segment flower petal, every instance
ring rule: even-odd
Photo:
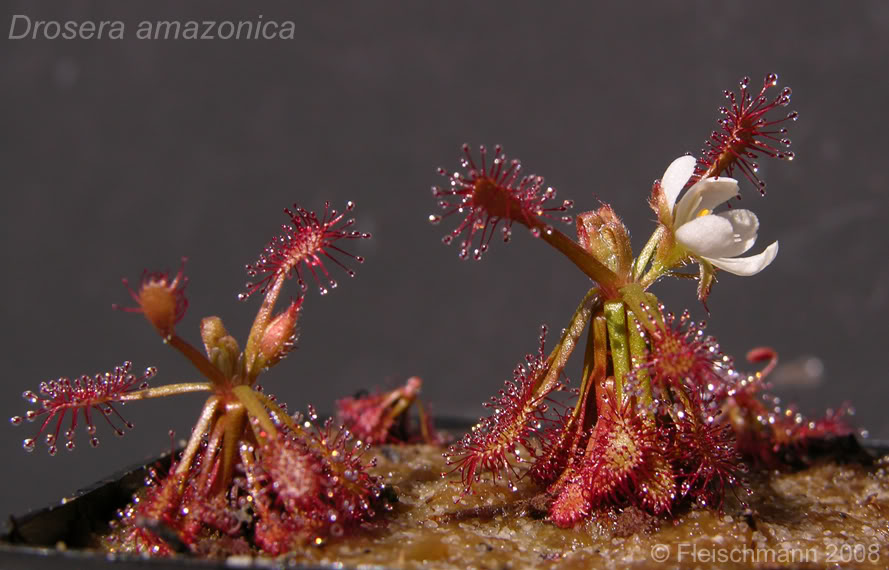
[[[739,258],[705,258],[716,267],[739,276],[751,276],[757,274],[768,266],[776,257],[778,250],[778,242],[776,241],[767,247],[764,251],[759,254],[747,257]]]
[[[711,210],[734,197],[739,193],[737,180],[726,177],[710,178],[699,181],[691,187],[677,204],[674,217],[677,227],[694,219],[701,210]]]
[[[734,244],[734,234],[731,222],[723,217],[712,215],[704,215],[678,227],[675,234],[679,243],[692,252],[702,257],[714,257],[718,258],[726,256],[724,252]]]
[[[759,224],[758,219],[754,213],[748,210],[741,209],[724,212],[714,215],[708,215],[700,216],[681,226],[676,231],[676,239],[688,249],[701,256],[718,258],[738,256],[748,251],[755,244]]]
[[[678,196],[694,172],[696,160],[693,156],[683,156],[673,161],[668,167],[661,179],[661,188],[665,196],[671,212]]]
[[[725,248],[720,254],[712,254],[717,257],[735,257],[746,253],[755,243],[759,226],[758,218],[752,211],[744,209],[735,209],[719,213],[715,215],[726,219],[732,224],[733,238],[733,243]]]

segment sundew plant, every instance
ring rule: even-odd
[[[161,555],[187,551],[195,554],[264,552],[277,555],[305,543],[321,544],[369,521],[390,507],[385,487],[366,470],[372,460],[363,456],[370,442],[328,421],[316,427],[316,413],[290,415],[283,404],[264,392],[257,382],[262,373],[281,362],[296,345],[298,319],[311,280],[323,296],[338,285],[327,269],[334,264],[353,276],[350,262],[364,262],[344,249],[343,242],[371,237],[352,228],[356,220],[346,217],[355,207],[350,201],[342,212],[326,207],[321,216],[296,206],[285,211],[289,221],[247,269],[250,280],[240,298],[263,297],[243,348],[217,315],[204,318],[200,324],[201,350],[179,335],[177,327],[187,310],[185,259],[177,273],[145,271],[137,288],[124,281],[134,305],[115,307],[126,312],[141,313],[166,344],[191,362],[202,380],[148,387],[148,380],[157,374],[153,367],[138,375],[128,361],[107,373],[48,381],[22,395],[34,408],[10,421],[14,425],[37,421],[39,435],[24,440],[24,450],[33,451],[41,437],[52,455],[61,447],[74,450],[78,428],[84,427],[92,446],[99,446],[97,424],[107,423],[118,436],[133,426],[120,415],[120,404],[193,392],[209,393],[185,447],[165,474],[153,468],[146,486],[120,514],[103,546],[109,551]],[[395,399],[397,411],[378,404],[377,408],[393,417],[413,401],[420,386],[414,381],[413,391]],[[288,281],[295,276],[297,285],[285,307],[276,312],[276,305]]]
[[[501,391],[485,404],[494,411],[445,453],[453,473],[460,473],[465,495],[485,475],[513,486],[518,479],[529,477],[541,488],[550,521],[567,528],[611,509],[632,505],[656,515],[668,513],[684,499],[719,508],[729,489],[743,501],[743,472],[750,461],[776,467],[805,458],[807,443],[813,439],[850,433],[838,411],[819,421],[807,420],[793,408],[779,408],[762,393],[765,376],[775,363],[775,353],[768,349],[753,350],[747,358],[769,364],[757,374],[741,374],[700,322],[692,321],[687,311],[669,312],[651,290],[664,278],[692,278],[697,281],[697,298],[704,304],[720,272],[749,278],[766,269],[779,254],[777,241],[752,254],[760,225],[755,213],[730,204],[740,193],[739,175],[765,196],[765,184],[757,172],[760,159],[793,160],[787,132],[798,113],[782,111],[790,102],[791,88],[777,89],[777,75],[769,74],[757,89],[745,77],[737,93],[726,91],[727,105],[699,157],[684,155],[672,161],[648,193],[648,204],[657,216],[657,225],[644,247],[634,256],[627,228],[609,204],[571,218],[572,200],[556,201],[556,191],[538,175],[525,174],[521,162],[508,159],[500,147],[472,149],[464,144],[459,171],[438,170],[446,182],[431,189],[441,211],[428,217],[432,224],[457,218],[457,226],[443,237],[444,244],[456,244],[461,259],[482,259],[497,234],[507,242],[518,224],[569,259],[592,283],[549,355],[544,350],[546,327],[541,332],[538,353],[527,356]],[[582,377],[572,399],[556,395],[568,391],[564,377],[566,363],[580,344],[583,357]],[[576,240],[557,229],[557,222],[576,224]]]
[[[460,258],[483,259],[495,235],[507,242],[518,225],[568,258],[592,282],[554,347],[546,351],[547,326],[541,327],[536,350],[514,369],[513,379],[486,404],[493,411],[444,453],[460,497],[479,491],[482,477],[514,484],[526,478],[540,489],[535,499],[555,526],[568,527],[596,518],[597,514],[631,506],[665,517],[684,501],[720,508],[729,491],[743,501],[744,471],[751,464],[774,468],[808,462],[813,442],[852,433],[844,422],[845,408],[813,421],[765,396],[765,379],[778,357],[766,347],[750,351],[747,359],[766,364],[758,373],[743,374],[687,311],[669,312],[652,292],[658,282],[671,277],[697,281],[697,298],[704,304],[720,272],[748,278],[767,268],[778,255],[778,242],[754,250],[759,224],[754,212],[730,205],[741,192],[737,174],[765,194],[757,162],[766,158],[793,160],[787,130],[798,114],[781,110],[790,103],[790,88],[774,91],[778,76],[768,75],[758,89],[743,80],[738,93],[728,92],[718,125],[698,158],[686,154],[672,161],[647,195],[658,222],[645,246],[634,255],[627,229],[610,205],[571,217],[572,201],[560,201],[541,176],[525,174],[520,161],[508,159],[499,146],[474,152],[466,144],[458,171],[439,170],[447,182],[432,189],[441,211],[429,217],[432,223],[458,220],[442,241],[458,246]],[[249,279],[240,299],[262,298],[254,320],[241,345],[216,315],[200,320],[200,346],[178,334],[187,310],[185,259],[177,272],[144,272],[138,286],[123,280],[132,302],[116,308],[143,316],[164,342],[192,363],[199,380],[149,387],[155,368],[138,374],[128,361],[103,374],[51,380],[22,395],[33,408],[10,421],[15,426],[35,422],[37,434],[24,440],[24,450],[33,451],[42,439],[49,453],[75,449],[79,430],[95,448],[103,423],[120,436],[133,426],[120,413],[124,403],[202,391],[209,394],[185,443],[168,465],[151,467],[146,484],[118,514],[100,545],[108,552],[165,556],[181,552],[204,556],[259,553],[281,555],[308,544],[320,545],[353,531],[381,527],[397,496],[372,473],[368,448],[384,443],[444,444],[418,399],[422,381],[414,376],[394,390],[339,399],[338,421],[317,422],[315,410],[294,414],[258,385],[261,374],[282,362],[296,344],[299,317],[311,282],[322,296],[335,289],[334,266],[353,277],[352,267],[364,260],[348,252],[345,243],[371,237],[355,229],[351,201],[342,212],[326,206],[319,215],[296,206],[284,210],[289,221],[246,269]],[[578,345],[584,358],[579,386],[569,387],[563,371]],[[575,224],[576,238],[559,231],[557,223]],[[417,405],[419,426],[411,425],[406,410]],[[278,305],[289,282],[291,299]]]

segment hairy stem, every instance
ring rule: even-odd
[[[244,353],[248,376],[253,380],[258,376],[258,370],[254,370],[255,363],[259,350],[259,346],[284,282],[286,274],[282,273],[277,276],[271,286],[266,293],[264,298],[255,318],[249,334],[246,347]]]
[[[592,322],[594,361],[594,368],[591,376],[596,394],[598,413],[598,402],[599,398],[604,396],[604,383],[607,373],[608,356],[607,335],[607,322],[604,314],[599,311]]]
[[[638,282],[644,271],[655,251],[665,232],[664,225],[659,225],[653,233],[635,261],[633,271],[633,280]]]
[[[572,420],[576,417],[582,417],[587,426],[596,422],[598,410],[594,401],[591,406],[589,399],[589,395],[592,389],[601,382],[605,376],[607,368],[607,332],[605,318],[600,308],[593,316],[590,321],[584,359],[582,383],[579,392],[579,397],[572,415]]]
[[[267,437],[277,437],[278,431],[270,417],[268,408],[265,403],[258,397],[262,395],[249,386],[245,385],[241,385],[235,387],[232,391],[244,407],[248,415],[257,420],[264,431],[268,434]]]
[[[186,383],[172,384],[125,393],[115,400],[123,402],[155,398],[195,392],[211,391],[213,387],[212,383],[200,382]]]
[[[671,252],[665,258],[657,259],[651,264],[651,266],[641,279],[636,279],[642,288],[646,290],[660,278],[671,273],[673,269],[677,268],[683,265],[686,260],[690,259],[689,254],[680,244],[674,242]]]
[[[221,445],[224,439],[227,424],[229,418],[227,414],[223,414],[217,421],[212,431],[209,435],[207,445],[201,461],[201,470],[196,484],[201,490],[202,494],[217,486],[218,482],[218,466],[216,462]]]
[[[653,399],[649,372],[644,369],[638,369],[637,366],[645,359],[647,352],[647,346],[645,340],[639,328],[638,322],[632,312],[627,312],[629,343],[629,348],[631,360],[631,366],[635,371],[635,378],[642,390],[642,404],[647,407],[651,404]]]
[[[213,489],[218,492],[225,492],[234,472],[235,462],[240,444],[243,439],[244,432],[247,422],[247,413],[242,403],[238,402],[227,404],[225,413],[227,418],[221,452],[221,473],[214,483]]]
[[[216,386],[224,386],[228,385],[228,380],[219,369],[214,366],[206,357],[206,356],[186,341],[174,333],[166,340],[170,345],[181,353],[208,379]]]
[[[594,425],[600,412],[607,413],[608,408],[604,400],[606,396],[606,380],[608,357],[606,320],[600,308],[591,319],[587,347],[587,354],[590,359],[591,364],[588,375],[586,363],[584,369],[584,378],[576,406],[566,425],[567,433],[573,433],[571,446],[572,450],[579,444],[583,431]],[[558,478],[549,488],[550,490],[562,488],[565,483],[573,477],[575,473],[574,464],[577,456],[573,453],[569,455],[567,465]],[[594,392],[594,398],[591,402],[589,395]],[[576,422],[584,422],[578,426]]]
[[[647,290],[650,287],[663,276],[671,274],[672,269],[681,266],[681,258],[677,258],[676,262],[665,264],[657,263],[653,264],[649,270],[639,281],[642,287]]]
[[[210,426],[217,412],[219,402],[218,397],[214,395],[207,400],[193,429],[189,440],[176,468],[175,474],[185,473],[189,470],[194,457],[200,445],[204,434],[208,432]]]
[[[618,403],[622,402],[625,377],[629,372],[630,355],[627,328],[626,308],[622,301],[605,302],[604,309],[614,375],[615,393],[618,399]]]
[[[649,288],[655,282],[665,273],[665,268],[658,266],[652,266],[648,272],[642,278],[637,280],[641,285],[645,289]]]
[[[558,343],[551,353],[548,359],[548,370],[546,375],[538,378],[534,387],[536,396],[548,392],[566,366],[567,362],[575,347],[595,308],[601,305],[598,288],[593,288],[585,296],[577,308],[569,324]]]

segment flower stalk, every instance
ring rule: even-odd
[[[614,379],[614,389],[618,400],[622,401],[624,394],[623,386],[627,375],[630,371],[630,349],[628,335],[626,307],[622,301],[613,301],[604,304],[604,314],[606,322],[610,352],[610,357]]]

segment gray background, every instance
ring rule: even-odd
[[[762,226],[758,250],[777,238],[782,247],[776,263],[755,279],[724,275],[711,297],[710,331],[737,356],[756,345],[773,345],[788,363],[810,355],[822,359],[826,371],[819,387],[782,390],[809,411],[850,399],[874,437],[889,437],[885,408],[889,266],[886,232],[889,75],[889,3],[724,2],[555,4],[367,2],[323,3],[5,1],[0,19],[0,187],[2,191],[2,348],[4,417],[25,412],[20,393],[45,379],[108,369],[125,359],[161,369],[154,385],[196,378],[189,365],[164,346],[141,317],[111,311],[110,304],[129,300],[119,278],[137,279],[143,268],[177,268],[179,256],[188,255],[190,310],[179,333],[197,343],[200,317],[218,313],[241,340],[260,301],[235,301],[245,279],[243,269],[286,220],[280,209],[296,201],[310,208],[356,200],[358,227],[375,237],[351,249],[368,258],[353,281],[340,275],[341,287],[324,298],[313,291],[306,300],[300,349],[262,381],[295,409],[312,402],[328,410],[334,398],[364,388],[393,385],[416,373],[425,379],[424,394],[439,414],[476,415],[524,354],[535,349],[538,324],[563,327],[588,283],[570,263],[521,230],[508,246],[497,242],[482,263],[462,262],[439,241],[447,226],[429,227],[436,166],[455,168],[461,142],[500,144],[584,209],[607,200],[625,218],[638,249],[654,226],[645,202],[651,183],[674,157],[699,150],[715,123],[723,92],[748,73],[756,84],[770,70],[795,89],[791,107],[802,115],[792,132],[797,161],[763,163],[770,194],[762,199],[745,183],[743,205],[758,212]],[[75,453],[26,455],[20,446],[29,428],[3,428],[2,512],[21,512],[169,447],[168,429],[186,435],[203,399],[191,396],[126,406],[137,430],[118,440],[100,426],[102,445],[93,451],[81,434]],[[294,20],[299,38],[291,41],[137,41],[133,32],[142,19],[255,19],[260,12],[266,20]],[[10,15],[17,13],[36,19],[123,19],[129,27],[127,41],[8,41]],[[703,315],[690,283],[668,283],[656,290],[670,306]]]

